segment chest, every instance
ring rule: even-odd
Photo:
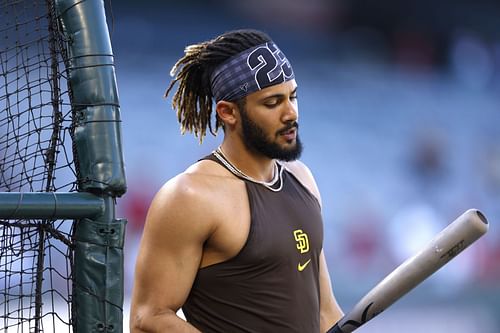
[[[282,190],[278,192],[271,191],[257,184],[247,183],[243,189],[234,193],[230,205],[230,212],[218,230],[218,236],[214,239],[219,257],[216,261],[221,262],[237,256],[241,264],[250,264],[270,262],[274,264],[304,262],[321,252],[323,237],[323,231],[321,214],[318,201],[296,180],[289,175],[284,179],[285,183]]]
[[[289,176],[282,191],[278,193],[270,193],[257,188],[249,188],[249,200],[251,219],[250,231],[245,246],[244,259],[251,261],[268,259],[272,262],[296,262],[300,260],[304,261],[318,254],[322,250],[323,230],[321,212],[318,203],[314,197],[295,180]]]

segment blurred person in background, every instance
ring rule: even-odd
[[[182,131],[192,132],[202,140],[208,129],[214,136],[221,127],[224,132],[223,142],[215,151],[192,165],[184,172],[168,181],[157,193],[149,209],[137,259],[130,317],[131,332],[325,332],[339,320],[343,314],[334,297],[323,251],[323,228],[320,193],[309,168],[298,160],[303,147],[298,135],[297,86],[292,68],[286,57],[265,33],[253,30],[229,31],[215,39],[186,47],[184,56],[177,61],[170,73],[175,77],[167,90],[167,94],[178,84],[173,100]],[[187,322],[176,314],[181,307]]]

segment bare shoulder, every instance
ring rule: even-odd
[[[195,204],[199,204],[206,199],[208,199],[207,194],[211,193],[219,187],[221,182],[227,180],[224,178],[229,178],[222,167],[211,161],[201,161],[192,165],[183,172],[166,182],[157,194],[161,198],[164,194],[170,199],[175,199],[183,201],[187,200],[186,205],[193,200]]]
[[[216,227],[216,223],[220,218],[222,212],[221,206],[213,203],[220,202],[224,202],[232,183],[237,182],[226,170],[219,165],[211,161],[200,161],[191,166],[185,171],[166,182],[156,194],[150,206],[148,213],[146,224],[161,224],[163,231],[168,225],[189,229],[193,229],[210,234]]]
[[[297,177],[302,177],[306,179],[310,178],[314,181],[313,176],[310,170],[303,162],[299,160],[294,160],[296,161],[285,162],[281,162],[285,167],[285,168],[291,172]]]
[[[220,185],[232,179],[222,167],[211,161],[201,161],[192,165],[182,173],[174,177],[165,183],[156,194],[153,200],[152,206],[161,206],[165,205],[182,207],[185,209],[192,207],[198,207],[213,204],[213,200],[223,186]]]
[[[319,189],[312,173],[308,167],[304,163],[299,160],[288,162],[282,162],[285,168],[297,178],[318,200],[321,205],[321,198],[320,194]]]

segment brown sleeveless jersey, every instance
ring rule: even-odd
[[[244,246],[236,256],[226,261],[202,268],[198,272],[187,300],[183,308],[187,321],[204,333],[237,333],[241,332],[256,333],[315,333],[319,332],[319,309],[320,299],[319,276],[319,260],[323,238],[322,218],[318,201],[292,174],[284,169],[283,176],[283,188],[278,192],[274,192],[261,185],[245,180],[251,216],[251,223],[248,237]],[[221,163],[211,155],[205,158]]]

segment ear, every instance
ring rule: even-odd
[[[216,103],[216,112],[219,117],[225,125],[230,127],[234,126],[237,122],[237,112],[238,108],[236,104],[232,102],[224,101],[220,101]]]

